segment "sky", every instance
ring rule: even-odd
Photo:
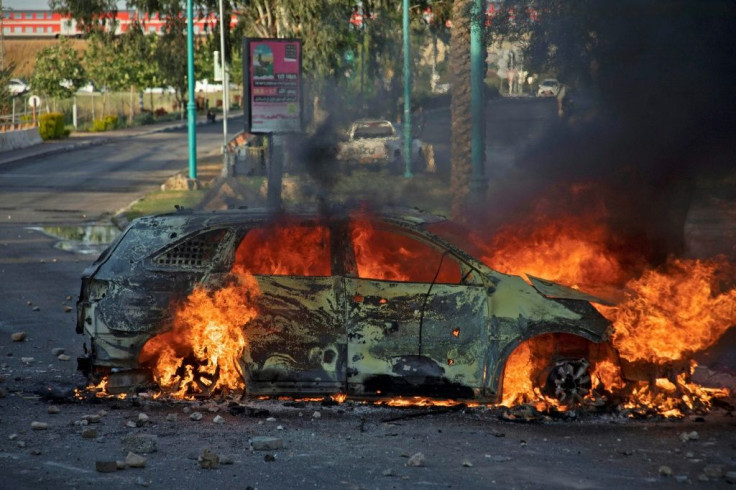
[[[3,0],[2,2],[4,10],[11,8],[17,10],[23,10],[27,9],[30,10],[32,9],[45,10],[49,8],[48,4],[48,0]]]

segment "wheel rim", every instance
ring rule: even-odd
[[[563,404],[578,404],[582,402],[584,397],[589,393],[592,387],[591,377],[588,371],[589,367],[589,362],[585,359],[577,360],[565,360],[556,362],[548,375],[544,393],[549,396],[553,397]]]

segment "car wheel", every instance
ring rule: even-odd
[[[590,391],[592,387],[591,377],[589,371],[590,363],[585,359],[570,360],[568,359],[556,362],[551,368],[547,376],[545,385],[543,391],[545,395],[555,398],[561,403],[567,405],[573,405],[581,403],[583,399]]]

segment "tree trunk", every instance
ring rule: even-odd
[[[470,40],[470,10],[473,0],[454,0],[450,52],[452,78],[451,83],[451,183],[452,205],[451,213],[454,220],[463,221],[466,217],[470,191],[469,186],[472,169],[471,156],[471,139],[472,121],[471,117]]]

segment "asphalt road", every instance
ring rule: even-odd
[[[110,137],[109,142],[67,152],[60,152],[37,158],[0,165],[0,211],[3,222],[20,224],[93,222],[117,211],[156,188],[169,177],[180,171],[186,173],[188,162],[187,134],[185,127],[174,130],[134,136]],[[199,157],[219,152],[222,144],[222,128],[220,124],[197,126],[197,147]],[[230,130],[237,126],[238,120],[231,122]]]
[[[0,488],[26,489],[63,488],[250,488],[266,489],[301,488],[373,489],[456,488],[673,488],[686,487],[729,488],[725,474],[736,469],[736,422],[723,411],[677,421],[654,418],[639,420],[604,414],[555,419],[521,416],[511,422],[503,409],[481,407],[456,410],[416,408],[400,409],[353,403],[325,406],[320,403],[252,400],[229,411],[229,400],[175,403],[145,399],[113,399],[76,401],[71,390],[85,381],[76,372],[75,358],[82,354],[82,337],[74,333],[74,307],[81,271],[95,258],[54,248],[58,240],[31,228],[39,225],[84,223],[102,218],[158,186],[164,178],[186,167],[186,133],[180,131],[132,138],[86,149],[0,167],[0,352]],[[130,449],[123,440],[129,436],[156,436],[157,451],[146,454],[146,466],[105,473],[96,471],[96,462],[124,460]],[[203,469],[197,461],[206,449],[229,461],[215,469]],[[219,124],[202,130],[200,148],[219,145]],[[250,443],[262,436],[278,438],[284,447],[257,451]],[[12,333],[26,332],[25,341],[11,341]],[[191,412],[202,412],[202,420],[190,420]],[[60,348],[69,359],[57,357]],[[32,422],[46,424],[33,429]]]

